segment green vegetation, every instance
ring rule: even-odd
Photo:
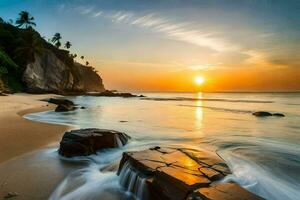
[[[62,45],[61,41],[62,37],[60,33],[55,33],[53,37],[47,41],[44,37],[41,37],[39,33],[33,28],[35,26],[34,17],[30,15],[27,11],[21,11],[18,16],[15,22],[10,19],[7,22],[0,17],[0,87],[0,91],[3,90],[3,84],[14,91],[22,91],[27,86],[22,81],[22,76],[28,64],[35,61],[35,56],[38,55],[42,56],[44,53],[51,52],[68,66],[73,73],[78,73],[73,68],[75,58],[77,58],[77,54],[70,54],[68,50],[70,49],[72,45],[70,41],[65,41],[64,46],[65,50],[59,49]],[[81,56],[82,61],[84,61],[84,56]],[[89,65],[88,60],[84,64]]]
[[[72,45],[70,41],[67,41],[64,46],[66,47],[64,48],[70,49],[70,48]]]
[[[57,48],[59,48],[61,46],[61,42],[60,41],[62,38],[60,34],[61,33],[55,33],[55,34],[52,39],[52,41]]]

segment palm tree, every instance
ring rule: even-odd
[[[69,49],[72,45],[70,41],[67,41],[64,46],[65,48]]]
[[[86,60],[86,66],[90,65],[89,64],[88,60],[87,62]]]
[[[52,36],[52,41],[57,48],[59,48],[61,46],[61,42],[60,41],[62,38],[60,34],[61,33],[55,33],[53,37]]]
[[[35,26],[37,25],[33,22],[34,18],[35,17],[33,17],[26,11],[21,11],[19,14],[19,19],[18,17],[15,23],[17,24],[17,27],[25,27],[26,29],[33,26]]]
[[[59,41],[58,40],[55,44],[55,45],[57,48],[61,47],[61,42]]]

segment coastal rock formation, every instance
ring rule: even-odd
[[[122,97],[126,98],[135,97],[146,97],[143,95],[136,95],[129,93],[115,92],[108,90],[106,90],[106,91],[94,93],[89,93],[85,95],[92,96],[98,96],[113,97]]]
[[[155,147],[147,150],[136,152],[125,152],[120,163],[118,173],[120,177],[120,184],[128,190],[136,195],[139,199],[156,200],[209,200],[238,200],[242,199],[247,200],[256,200],[263,199],[244,189],[235,183],[223,183],[219,182],[222,178],[231,173],[225,162],[216,154],[211,152],[188,149],[180,149]]]
[[[252,113],[254,116],[259,117],[266,117],[273,116],[280,117],[284,117],[285,115],[281,113],[275,113],[273,114],[269,112],[263,111],[259,111]]]
[[[105,90],[101,78],[97,73],[93,71],[91,67],[84,66],[78,63],[70,63],[68,64],[57,57],[53,52],[49,51],[44,53],[41,55],[35,54],[35,58],[34,62],[28,64],[24,72],[23,76],[23,80],[26,84],[27,91],[33,93],[82,93],[94,91],[95,92],[101,92]]]
[[[62,112],[71,111],[76,109],[75,105],[72,101],[65,99],[51,98],[45,101],[48,101],[46,102],[52,103],[57,105],[56,110],[55,108],[55,112]]]
[[[93,128],[85,129],[73,130],[65,133],[60,143],[59,154],[66,157],[81,156],[85,156],[96,153],[96,151],[107,148],[114,148],[123,146],[127,143],[130,138],[127,134],[121,132],[110,130],[99,129]]]

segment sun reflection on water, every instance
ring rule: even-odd
[[[203,109],[202,107],[203,103],[201,99],[202,99],[202,93],[200,92],[198,93],[197,94],[197,98],[200,100],[196,101],[195,114],[195,125],[197,129],[201,128],[202,127],[203,115]]]

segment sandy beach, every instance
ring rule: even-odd
[[[54,95],[40,95],[18,94],[13,94],[15,95],[3,96],[0,97],[0,163],[29,152],[45,146],[55,141],[59,140],[63,132],[69,128],[67,126],[57,125],[35,122],[26,119],[22,117],[24,115],[28,113],[37,112],[53,109],[55,105],[51,105],[48,103],[40,100]]]
[[[53,109],[55,105],[51,105],[46,102],[39,100],[46,98],[57,96],[58,95],[40,95],[16,94],[7,96],[1,96],[0,99],[0,199],[4,198],[7,194],[16,192],[18,195],[13,199],[47,199],[58,183],[65,177],[68,167],[66,163],[61,163],[53,149],[53,144],[57,145],[63,133],[70,128],[66,126],[43,123],[31,121],[21,117],[27,113],[38,112]],[[25,183],[30,179],[30,184]],[[52,145],[52,150],[48,147]]]

